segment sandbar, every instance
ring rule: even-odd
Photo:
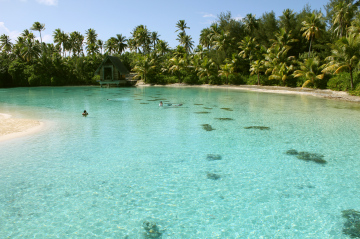
[[[0,113],[0,142],[3,141],[12,139],[25,136],[31,134],[35,133],[39,131],[43,128],[44,124],[44,123],[36,120],[30,119],[26,119],[12,118],[12,116],[8,114],[6,114]]]

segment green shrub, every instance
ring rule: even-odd
[[[339,91],[346,91],[351,89],[350,80],[350,73],[346,72],[344,72],[342,73],[333,75],[329,80],[327,84],[328,88],[332,90]],[[354,78],[352,79],[355,79],[355,75],[354,73]]]
[[[241,74],[231,74],[233,75],[229,75],[228,82],[229,80],[229,84],[236,85],[242,85],[246,83],[246,80],[248,76],[245,76]]]
[[[212,76],[209,77],[209,84],[214,85],[219,85],[223,84],[222,79],[220,77],[212,75]]]
[[[52,86],[60,86],[65,85],[66,80],[62,78],[57,76],[52,76],[54,77],[51,77],[50,81]]]
[[[185,78],[184,76],[183,83],[190,84],[198,84],[199,79],[198,78],[196,75],[190,74],[192,75],[187,75]]]
[[[360,83],[358,83],[355,88],[354,90],[350,91],[349,90],[349,94],[356,96],[360,96]]]
[[[258,80],[257,75],[253,74],[255,75],[250,75],[246,80],[246,84],[249,85],[256,85],[258,84]],[[272,82],[274,81],[268,80],[268,76],[264,75],[261,75],[259,76],[260,80],[260,85],[272,85]]]

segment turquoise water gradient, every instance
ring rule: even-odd
[[[33,135],[0,143],[0,238],[146,238],[143,221],[155,222],[162,238],[348,238],[342,231],[345,220],[341,215],[342,210],[353,209],[360,211],[360,104],[296,95],[285,95],[221,89],[148,87],[136,88],[63,87],[54,88],[28,88],[0,89],[0,112],[9,113],[19,118],[33,118],[46,122],[46,130]],[[327,164],[303,161],[284,152],[291,149],[324,155]],[[184,103],[181,107],[158,107],[160,99],[166,103]],[[270,130],[244,129],[251,126],[267,126]],[[207,160],[208,154],[221,155],[221,160]],[[205,131],[202,124],[209,124],[215,130]],[[80,115],[85,108],[89,113],[88,118]],[[215,174],[221,177],[216,180],[207,177]]]

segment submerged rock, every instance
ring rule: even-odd
[[[202,126],[204,130],[209,131],[215,130],[216,129],[212,128],[212,126],[208,124],[203,124],[200,126]]]
[[[218,154],[208,154],[207,156],[207,160],[210,161],[221,160],[222,158],[222,156]]]
[[[208,107],[202,107],[205,109],[212,109],[214,108]]]
[[[225,121],[229,121],[234,119],[231,118],[215,118],[215,119]]]
[[[322,155],[315,153],[303,152],[299,152],[296,157],[299,159],[307,161],[311,161],[320,164],[326,164],[327,162],[327,161],[323,159],[324,155]]]
[[[207,178],[213,180],[217,180],[221,178],[221,176],[217,174],[213,173],[209,173],[208,171],[207,176]]]
[[[294,149],[290,149],[286,151],[286,154],[289,155],[295,156],[299,159],[306,161],[311,161],[320,164],[325,164],[328,162],[322,158],[324,158],[324,155],[319,154],[315,153],[305,152],[298,152],[298,151]]]
[[[289,149],[291,150],[287,150],[286,153],[288,155],[298,155],[298,151],[294,149]]]
[[[202,105],[204,104],[200,104],[196,103],[193,105]]]
[[[200,114],[207,114],[211,112],[201,111],[203,112],[195,112],[193,113]]]
[[[219,108],[227,111],[234,111],[230,108]]]
[[[342,216],[348,220],[344,223],[343,233],[350,236],[352,238],[360,238],[360,212],[357,211],[353,209],[348,209],[350,210],[346,210],[342,211]]]
[[[271,127],[261,126],[247,126],[249,127],[244,127],[244,129],[254,129],[265,130],[269,130],[270,128]]]
[[[144,238],[149,239],[157,239],[161,237],[162,233],[159,228],[156,224],[155,222],[144,221],[143,223],[143,227],[145,231],[144,236]]]

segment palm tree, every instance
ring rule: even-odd
[[[92,54],[91,55],[97,52],[98,52],[98,47],[96,43],[97,41],[97,37],[98,35],[94,29],[89,28],[86,32],[86,42],[87,46],[86,47],[88,54]]]
[[[55,29],[54,33],[53,31],[54,43],[57,43],[57,46],[61,47],[62,44],[63,56],[64,58],[65,54],[65,49],[66,51],[65,45],[66,45],[68,41],[68,37],[69,38],[67,34],[66,34],[58,28],[59,29]]]
[[[14,43],[11,43],[10,37],[4,34],[0,36],[0,50],[1,50],[5,52],[10,52],[12,48],[13,44]]]
[[[26,39],[34,40],[35,38],[36,37],[32,34],[34,33],[32,33],[27,29],[25,29],[20,35],[20,36],[25,38]]]
[[[124,50],[125,50],[127,46],[126,42],[128,41],[125,36],[124,36],[121,34],[117,34],[116,37],[116,49],[118,54],[121,55]]]
[[[287,9],[283,11],[283,15],[279,17],[280,19],[279,23],[281,28],[285,28],[285,29],[288,33],[292,28],[293,30],[296,23],[296,16],[293,12],[293,10]]]
[[[221,32],[213,37],[212,44],[214,46],[215,50],[221,50],[225,52],[225,54],[228,48],[231,44],[230,33],[222,30]]]
[[[353,71],[358,67],[360,56],[360,42],[359,38],[354,33],[350,33],[347,37],[343,37],[336,41],[332,46],[331,56],[330,56],[325,59],[329,61],[325,66],[322,72],[329,72],[337,74],[346,71],[350,72],[350,78],[351,90],[354,86],[353,81]]]
[[[233,74],[234,70],[234,67],[232,63],[226,63],[222,65],[220,65],[219,76],[224,76],[226,77],[226,81],[225,84],[228,84],[229,81],[228,80],[229,75]]]
[[[41,52],[40,45],[38,41],[35,42],[30,39],[26,39],[24,43],[24,46],[22,50],[22,56],[25,60],[29,62],[33,61],[34,57],[35,59],[39,58]]]
[[[110,56],[114,51],[115,53],[115,51],[117,47],[117,39],[114,37],[112,37],[108,39],[105,43],[105,49]]]
[[[131,34],[132,34],[132,38],[130,41],[130,45],[131,49],[139,50],[140,53],[140,48],[142,48],[142,53],[145,54],[148,52],[149,52],[149,47],[151,42],[150,35],[150,34],[146,26],[142,25],[140,25],[136,27],[135,28]]]
[[[86,41],[87,45],[96,44],[97,37],[98,35],[94,29],[89,28],[86,32],[86,39],[87,39]]]
[[[286,29],[285,28],[281,28],[275,35],[275,39],[272,39],[269,41],[273,42],[273,46],[274,45],[278,44],[282,46],[287,46],[291,47],[291,44],[298,41],[298,40],[293,38],[291,32],[293,31],[286,31]]]
[[[313,57],[315,58],[309,58],[304,60],[304,62],[300,62],[300,69],[295,71],[293,75],[295,76],[293,77],[304,77],[306,80],[302,86],[302,88],[306,86],[310,83],[316,84],[315,83],[315,79],[323,79],[324,77],[324,73],[321,73],[322,66],[320,65],[320,61],[318,57]]]
[[[35,22],[30,29],[31,30],[39,31],[40,35],[40,38],[42,44],[42,40],[41,31],[45,30],[45,24],[41,24],[40,22]]]
[[[180,20],[176,23],[176,27],[178,28],[175,32],[179,31],[184,32],[185,32],[185,29],[190,29],[190,27],[187,27],[186,22],[185,24],[185,20]]]
[[[150,72],[155,68],[154,60],[152,58],[150,61],[149,57],[145,56],[140,56],[136,59],[135,63],[135,67],[132,69],[138,74],[134,77],[140,77],[144,79],[144,82],[146,82],[147,77]]]
[[[325,30],[325,25],[322,17],[322,13],[318,13],[317,15],[315,11],[314,10],[312,14],[311,15],[307,17],[305,21],[302,22],[303,28],[302,26],[301,31],[304,31],[302,36],[306,38],[310,42],[309,51],[309,58],[310,56],[311,48],[313,40],[319,38]]]
[[[102,52],[104,44],[102,40],[100,39],[98,39],[96,44],[98,44],[96,45],[100,48],[100,52],[102,55]]]
[[[243,21],[245,25],[245,28],[250,36],[253,36],[254,34],[254,30],[259,28],[259,22],[256,18],[256,15],[252,15],[251,13],[249,14],[247,14],[245,18],[241,21]]]
[[[257,80],[258,80],[257,84],[260,85],[260,73],[265,71],[265,68],[263,60],[254,60],[256,61],[252,61],[250,65],[250,69],[251,75],[256,74],[257,76]]]
[[[194,46],[194,41],[192,41],[192,39],[190,35],[185,35],[183,39],[183,45],[185,48],[187,53],[191,53],[192,50]]]
[[[356,9],[357,11],[357,6],[356,4],[352,4],[352,2],[348,3],[344,1],[339,1],[334,7],[334,13],[332,21],[334,29],[334,33],[335,31],[339,37],[342,37],[344,32],[346,32],[347,27],[349,27],[355,15]]]
[[[160,34],[159,36],[158,32],[152,32],[151,35],[151,43],[152,41],[154,51],[155,51],[157,43],[159,40]]]
[[[180,84],[181,82],[181,76],[180,78],[181,72],[184,68],[184,61],[182,56],[175,56],[169,60],[169,68],[168,70],[171,74],[176,75],[179,81]]]
[[[238,44],[240,45],[239,47],[241,50],[239,54],[240,57],[247,58],[250,60],[252,60],[259,46],[256,42],[256,39],[249,36],[247,36]]]
[[[156,48],[158,53],[163,56],[165,54],[170,51],[170,49],[168,43],[162,40],[159,40],[157,43]]]
[[[209,50],[210,50],[211,44],[211,32],[210,28],[204,28],[201,32],[199,42],[199,44],[203,46],[204,47],[205,47]]]
[[[201,78],[205,77],[209,77],[215,74],[215,64],[212,60],[207,57],[205,57],[201,63],[199,68],[198,71],[198,76]]]

